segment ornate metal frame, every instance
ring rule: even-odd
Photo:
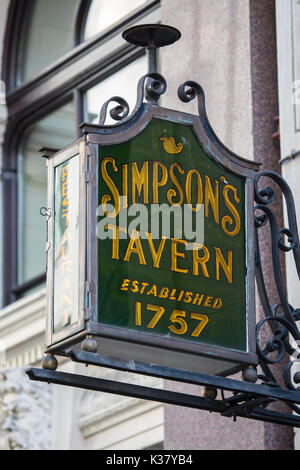
[[[282,379],[287,389],[299,393],[297,386],[300,382],[300,371],[293,372],[293,367],[300,362],[300,333],[297,323],[300,318],[300,308],[294,308],[289,304],[280,263],[280,252],[288,252],[292,250],[297,273],[300,280],[300,249],[294,200],[291,190],[285,180],[278,174],[272,171],[262,171],[256,176],[255,185],[255,200],[257,204],[254,209],[257,242],[256,265],[256,277],[259,294],[265,317],[257,323],[256,332],[257,352],[259,357],[259,361],[263,374],[259,376],[261,381],[275,387],[281,387],[270,368],[271,364],[278,364],[286,358],[286,354],[294,358],[284,365]],[[275,283],[280,303],[271,306],[268,295],[262,268],[258,237],[259,229],[269,223],[270,228],[272,257]],[[259,189],[259,180],[265,177],[271,179],[280,189],[284,197],[286,204],[288,227],[279,228],[274,213],[270,207],[271,203],[277,203],[274,189],[270,186]],[[271,334],[262,348],[260,334],[265,323],[269,325]],[[289,407],[296,413],[300,415],[300,408],[288,402]],[[288,237],[288,246],[284,242],[282,236]],[[294,344],[290,344],[293,339]]]
[[[256,346],[260,369],[259,374],[253,365],[243,370],[243,381],[143,363],[108,358],[95,353],[96,346],[92,338],[87,338],[82,350],[71,348],[65,352],[75,362],[159,377],[165,379],[205,386],[203,397],[195,396],[134,385],[114,382],[102,379],[56,372],[57,360],[49,354],[43,365],[45,370],[30,368],[26,371],[30,379],[141,398],[216,412],[227,417],[240,417],[300,427],[300,388],[296,386],[300,381],[300,370],[295,372],[294,368],[300,360],[300,332],[296,322],[300,320],[300,308],[294,308],[289,304],[280,264],[280,252],[293,252],[297,273],[300,280],[300,248],[294,200],[290,188],[280,175],[272,171],[261,171],[256,176],[254,185],[255,199],[254,215],[256,244],[255,262],[257,286],[265,317],[258,322],[256,328]],[[99,125],[104,127],[110,103],[116,102],[117,106],[110,110],[110,116],[119,123],[106,126],[107,133],[116,132],[119,125],[123,128],[140,118],[144,108],[144,99],[150,104],[156,106],[160,97],[167,89],[166,79],[156,72],[150,72],[139,80],[136,106],[130,116],[128,103],[122,98],[115,96],[103,104],[100,114]],[[279,301],[276,305],[271,306],[262,267],[259,242],[259,229],[269,224],[270,230],[273,269]],[[181,101],[186,103],[198,97],[199,114],[209,128],[216,147],[225,149],[214,133],[206,116],[204,94],[200,85],[193,81],[187,81],[178,88],[178,96]],[[267,177],[277,185],[283,194],[286,203],[288,227],[279,228],[271,204],[276,203],[275,190],[269,186],[261,188],[260,180]],[[294,414],[277,412],[266,407],[278,401],[286,403]],[[282,369],[282,377],[278,380],[270,368],[284,361],[287,356],[292,358]],[[264,329],[269,325],[269,334],[265,336]],[[284,243],[283,237],[287,237],[288,245]],[[220,390],[221,398],[216,398]],[[285,388],[280,386],[283,380]]]

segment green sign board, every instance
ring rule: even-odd
[[[258,362],[255,350],[253,185],[256,165],[238,157],[225,148],[216,137],[206,119],[142,103],[137,113],[117,126],[83,125],[84,137],[67,148],[50,157],[48,161],[48,205],[53,215],[48,222],[48,322],[46,339],[48,351],[67,355],[70,347],[79,348],[87,335],[94,338],[102,355],[170,367],[223,375]]]
[[[247,351],[246,322],[246,253],[245,218],[245,178],[234,174],[218,164],[205,152],[190,126],[154,119],[135,137],[124,143],[99,147],[99,204],[103,208],[102,231],[98,244],[99,273],[98,282],[99,322],[109,325],[174,339],[179,342],[183,341],[213,345]],[[196,228],[203,238],[197,241]],[[109,204],[115,209],[109,211]]]

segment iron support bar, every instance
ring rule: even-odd
[[[300,418],[291,414],[286,414],[266,409],[259,409],[257,408],[252,411],[251,415],[251,419],[277,424],[287,425],[299,428],[300,426]]]
[[[126,372],[129,372],[157,377],[168,380],[172,380],[197,385],[214,387],[218,389],[234,392],[251,394],[260,397],[270,398],[273,400],[279,400],[287,402],[300,404],[300,392],[296,392],[282,389],[278,387],[272,387],[265,385],[249,383],[223,377],[197,373],[185,370],[179,370],[151,364],[144,363],[136,361],[124,361],[78,350],[72,350],[69,353],[71,358],[74,362],[115,369]]]
[[[38,381],[60,385],[70,386],[83,389],[126,396],[180,406],[220,413],[224,416],[233,418],[240,417],[271,422],[277,424],[291,425],[300,428],[300,418],[287,414],[287,415],[259,407],[252,409],[250,413],[243,404],[240,408],[234,407],[231,414],[226,401],[208,399],[186,394],[124,383],[117,382],[104,379],[61,372],[46,370],[35,368],[28,368],[26,372],[29,378],[34,381]]]
[[[114,381],[98,378],[62,372],[33,368],[27,368],[26,373],[31,380],[68,386],[107,393],[115,394],[119,395],[160,402],[168,404],[183,406],[217,412],[223,412],[226,407],[223,402],[218,401],[191,395],[174,392],[137,385]]]

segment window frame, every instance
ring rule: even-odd
[[[8,16],[4,46],[2,74],[1,79],[5,81],[7,90],[6,98],[8,110],[8,119],[3,151],[3,211],[4,215],[3,260],[3,277],[4,305],[14,302],[18,297],[29,289],[41,284],[45,279],[45,272],[19,286],[17,282],[18,267],[17,263],[18,259],[17,182],[17,158],[19,146],[24,133],[29,126],[72,99],[74,100],[75,116],[75,136],[79,139],[82,135],[79,126],[84,121],[84,95],[86,90],[108,77],[144,54],[144,50],[125,43],[121,36],[122,31],[133,24],[140,23],[160,23],[159,9],[161,0],[149,0],[114,25],[87,41],[80,43],[90,4],[92,0],[82,0],[78,8],[74,31],[74,46],[72,50],[40,72],[37,76],[16,87],[17,80],[18,52],[22,30],[22,24],[26,8],[26,0],[11,0]]]

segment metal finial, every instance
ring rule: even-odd
[[[52,353],[48,353],[43,357],[42,362],[42,368],[46,370],[56,370],[58,366],[58,362],[54,355],[50,354]]]
[[[242,370],[242,376],[243,380],[247,382],[254,383],[256,382],[258,378],[257,369],[253,366],[249,366]]]
[[[216,399],[218,392],[216,388],[214,387],[205,387],[202,392],[202,396],[205,398],[214,399]]]
[[[85,340],[83,341],[81,345],[81,349],[86,352],[95,353],[97,352],[98,345],[96,340],[94,339],[93,335],[87,335]]]
[[[180,39],[181,35],[180,31],[173,27],[168,25],[156,24],[145,24],[132,27],[123,32],[122,37],[128,42],[134,45],[147,48],[149,57],[149,73],[153,73],[157,72],[157,56],[156,51],[158,48],[173,44]]]

